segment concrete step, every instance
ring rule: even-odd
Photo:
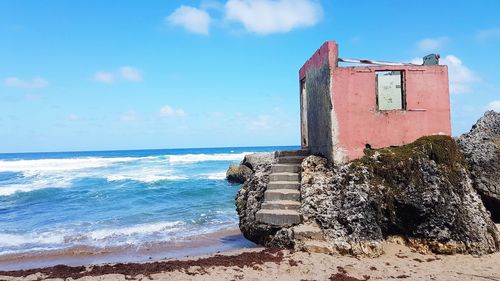
[[[277,151],[277,155],[278,157],[295,156],[309,156],[310,154],[311,153],[307,150],[283,150],[281,151]]]
[[[333,253],[333,249],[331,245],[327,242],[325,241],[309,240],[305,240],[307,241],[303,241],[302,248],[302,250],[304,250],[308,252],[318,253],[329,254]]]
[[[297,173],[292,173],[284,172],[282,173],[274,173],[270,174],[270,181],[282,181],[299,182],[299,174]]]
[[[278,163],[281,164],[301,164],[305,156],[287,156],[285,157],[279,157],[278,159]]]
[[[271,210],[261,209],[256,213],[256,217],[257,221],[270,225],[287,226],[298,224],[302,221],[301,215],[297,211],[293,210]]]
[[[298,210],[300,207],[300,203],[296,201],[290,200],[277,200],[275,201],[269,201],[262,203],[261,208],[261,209],[278,210]]]
[[[297,182],[285,181],[270,181],[267,186],[267,190],[284,189],[299,190],[300,188],[300,182],[296,181]]]
[[[322,231],[317,225],[303,224],[305,225],[300,225],[293,228],[294,235],[295,239],[302,240],[310,240],[325,241],[324,236]]]
[[[298,190],[286,189],[269,189],[265,191],[264,196],[265,202],[269,201],[284,200],[293,200],[299,202],[300,202],[300,193]]]
[[[296,164],[273,164],[272,167],[272,172],[275,173],[286,173],[284,172],[293,173],[299,173],[301,169],[300,165]]]

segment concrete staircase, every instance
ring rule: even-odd
[[[289,226],[298,224],[302,222],[302,218],[298,210],[300,207],[300,173],[302,160],[310,154],[305,150],[298,150],[296,151],[276,151],[277,163],[272,165],[272,171],[268,185],[264,195],[264,201],[260,209],[256,214],[257,221],[270,225],[277,226]]]

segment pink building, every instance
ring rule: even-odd
[[[365,147],[377,148],[407,144],[422,136],[440,134],[451,135],[449,90],[447,66],[437,65],[438,57],[432,62],[422,65],[360,61],[371,65],[346,67],[337,65],[339,61],[350,61],[338,58],[338,45],[332,41],[323,44],[300,70],[301,122],[301,145],[314,154],[321,154],[337,164],[362,157]]]

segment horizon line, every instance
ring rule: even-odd
[[[159,148],[137,149],[122,149],[100,150],[79,150],[57,151],[34,151],[12,152],[0,152],[0,155],[19,154],[33,154],[56,153],[74,153],[97,152],[111,152],[134,151],[143,151],[166,150],[179,150],[202,149],[213,149],[236,148],[255,148],[278,147],[300,147],[300,145],[270,145],[248,146],[230,146],[224,147],[226,146],[216,147],[188,147],[166,148]]]

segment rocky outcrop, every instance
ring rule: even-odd
[[[240,164],[246,166],[251,169],[251,170],[256,171],[259,167],[260,166],[273,163],[275,159],[275,157],[274,152],[262,152],[258,153],[255,153],[246,155]]]
[[[500,239],[496,228],[473,187],[466,164],[454,140],[446,136],[424,137],[409,145],[370,151],[364,158],[334,169],[327,169],[324,159],[312,157],[303,162],[302,198],[304,214],[318,221],[328,239],[338,251],[354,254],[377,255],[381,252],[381,242],[389,236],[402,236],[412,246],[420,250],[446,254],[461,253],[483,254],[497,251],[500,247]]]
[[[246,155],[239,165],[230,165],[226,173],[226,179],[231,182],[236,183],[243,183],[251,177],[253,173],[261,168],[266,165],[271,164],[274,160],[274,153],[270,152],[263,153],[255,153]]]
[[[325,158],[310,155],[302,164],[302,184],[301,188],[302,202],[301,210],[305,221],[316,221],[323,230],[326,237],[336,251],[342,254],[377,256],[383,252],[382,245],[384,235],[379,225],[381,221],[381,212],[375,209],[381,202],[372,190],[370,185],[364,181],[363,174],[357,175],[351,173],[351,167],[347,165],[335,168],[329,167]]]
[[[456,140],[463,153],[468,163],[474,187],[480,195],[486,207],[491,213],[494,220],[500,223],[500,113],[492,111],[488,111],[477,122],[468,133],[464,134]]]
[[[247,179],[251,177],[254,171],[248,167],[244,165],[230,165],[226,173],[226,178],[229,182],[238,183],[242,183],[246,181]]]
[[[303,215],[304,223],[317,223],[331,248],[340,253],[357,255],[378,256],[383,252],[382,243],[385,239],[395,236],[401,237],[409,245],[420,251],[449,254],[458,253],[484,254],[498,251],[500,247],[500,238],[497,230],[482,202],[473,187],[467,165],[454,140],[446,136],[423,137],[410,145],[367,151],[367,155],[361,159],[336,167],[329,166],[326,159],[316,156],[309,156],[302,163],[301,196],[302,201],[300,211]],[[277,228],[258,223],[255,219],[255,213],[260,210],[270,173],[270,164],[257,170],[243,186],[237,196],[237,210],[240,217],[240,229],[247,238],[257,243],[268,246],[295,247],[297,243],[293,227]]]
[[[243,184],[236,196],[236,209],[239,216],[239,225],[240,229],[246,238],[256,243],[270,247],[290,248],[292,244],[291,230],[287,228],[282,228],[264,224],[259,222],[256,217],[256,213],[261,209],[261,206],[264,201],[264,194],[270,180],[271,168],[271,163],[260,166],[250,179]]]

